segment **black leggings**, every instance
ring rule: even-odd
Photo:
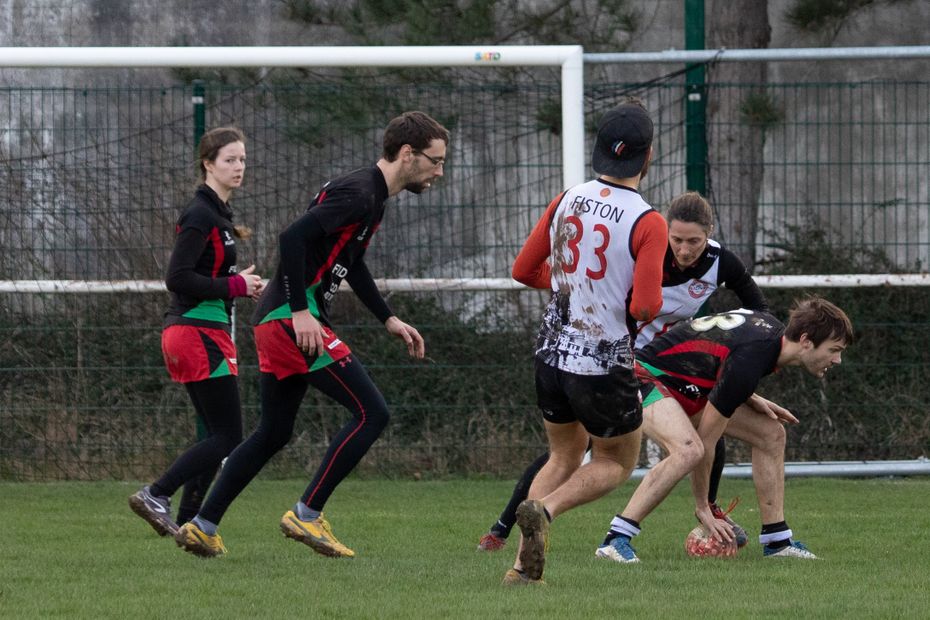
[[[323,460],[301,499],[308,507],[320,511],[335,488],[355,467],[387,425],[389,413],[383,397],[360,362],[350,356],[319,370],[303,375],[294,375],[278,381],[272,373],[262,373],[260,381],[262,414],[258,427],[230,456],[199,514],[203,518],[215,524],[219,523],[229,506],[258,473],[272,456],[282,449],[291,438],[296,416],[308,386],[312,386],[347,408],[354,417],[332,439]]]
[[[151,492],[156,495],[172,496],[182,485],[186,485],[178,521],[182,518],[181,511],[188,519],[194,515],[200,500],[196,496],[195,489],[204,488],[199,492],[201,498],[222,461],[242,440],[242,421],[238,380],[234,375],[184,384],[194,407],[205,428],[206,436],[179,456],[164,474],[151,485]]]

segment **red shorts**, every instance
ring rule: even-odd
[[[222,329],[182,325],[170,325],[162,331],[162,350],[166,366],[171,379],[180,383],[187,383],[225,376],[237,376],[237,350],[228,332]]]
[[[272,373],[280,380],[292,375],[309,373],[324,367],[351,354],[349,347],[343,342],[325,325],[321,325],[324,334],[323,341],[325,352],[319,356],[309,357],[297,346],[292,319],[275,319],[255,326],[253,332],[261,372]]]
[[[635,373],[641,384],[640,393],[644,408],[664,397],[674,398],[681,406],[686,414],[690,417],[702,411],[707,402],[707,398],[692,399],[688,398],[676,390],[670,388],[663,383],[660,378],[651,373],[637,361],[634,365]]]

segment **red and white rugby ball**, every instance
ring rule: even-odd
[[[694,557],[733,557],[737,554],[738,548],[735,541],[725,542],[721,542],[713,538],[708,532],[702,524],[700,524],[690,531],[685,540],[685,549],[688,555]]]

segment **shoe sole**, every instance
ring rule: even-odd
[[[190,532],[183,533],[179,531],[175,538],[177,546],[194,555],[205,558],[211,558],[223,555],[225,551],[217,551],[211,548],[197,537],[196,533]]]
[[[280,524],[281,530],[286,537],[304,544],[308,546],[317,553],[326,557],[341,558],[351,558],[355,556],[346,554],[333,547],[329,544],[316,539],[306,532],[295,525],[291,525],[287,520],[282,520]]]
[[[523,544],[519,554],[519,560],[523,570],[529,580],[540,580],[544,571],[546,544],[546,536],[549,524],[540,501],[534,500],[526,500],[519,505],[516,512],[517,522],[523,536]]]
[[[150,510],[145,500],[135,495],[129,496],[129,505],[133,512],[144,520],[162,537],[169,536],[175,536],[178,531],[178,526],[169,527]]]
[[[502,581],[502,585],[509,587],[532,586],[543,586],[547,584],[542,580],[532,580],[526,577],[520,575],[514,571],[508,571],[505,575]]]
[[[812,554],[804,554],[804,555],[797,553],[782,553],[780,554],[774,554],[764,555],[765,558],[791,558],[809,560],[815,560],[819,559],[816,555]]]

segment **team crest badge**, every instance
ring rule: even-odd
[[[709,288],[708,284],[700,280],[695,280],[688,286],[688,292],[692,298],[698,299],[706,295]]]

